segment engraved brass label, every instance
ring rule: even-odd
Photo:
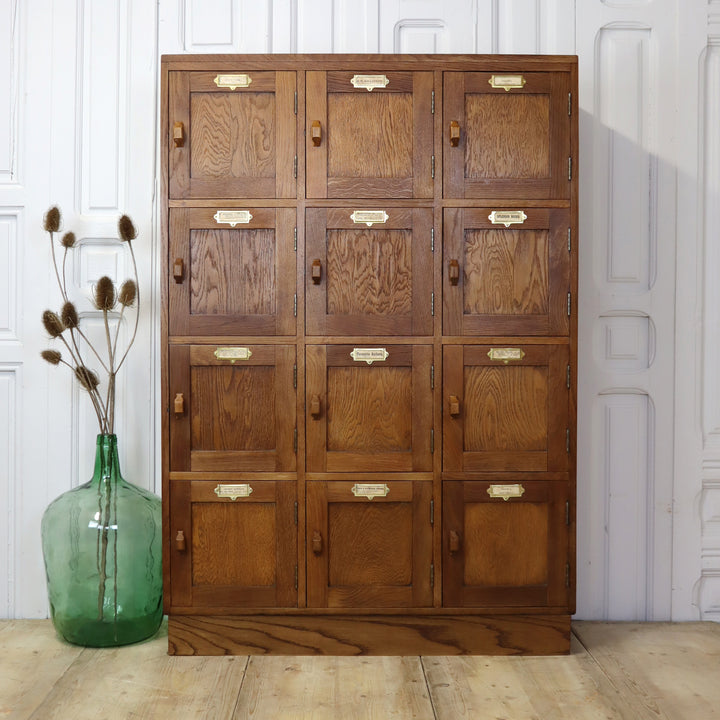
[[[386,360],[389,355],[388,351],[384,348],[356,348],[349,354],[355,362],[365,362],[370,366],[373,362]]]
[[[522,224],[527,219],[527,215],[523,211],[492,211],[488,217],[492,224],[502,224],[506,227],[508,227],[512,224]]]
[[[364,88],[371,92],[375,88],[384,88],[389,84],[389,80],[386,75],[356,75],[351,78],[351,84],[356,88]]]
[[[492,75],[488,82],[494,88],[501,88],[506,90],[506,92],[512,89],[518,89],[524,87],[526,80],[522,75]]]
[[[351,220],[356,224],[366,224],[367,226],[371,226],[376,223],[384,223],[389,219],[389,215],[383,210],[355,210],[350,216]]]
[[[253,490],[249,484],[220,484],[213,490],[219,498],[227,498],[234,501],[238,498],[245,497],[249,497]]]
[[[495,498],[501,498],[506,501],[512,497],[514,498],[521,497],[525,491],[522,485],[518,484],[510,484],[508,485],[490,485],[487,490],[490,497]]]
[[[357,483],[351,489],[352,493],[357,497],[365,497],[370,500],[376,497],[386,497],[390,491],[386,484],[361,484]]]
[[[246,88],[251,84],[252,80],[248,74],[218,74],[214,80],[215,84],[220,88],[227,88],[233,90],[241,87]]]
[[[218,224],[224,223],[229,224],[233,227],[238,224],[246,224],[250,222],[253,217],[249,211],[245,210],[218,210],[213,217]]]
[[[214,353],[215,357],[219,360],[230,360],[232,364],[237,360],[247,360],[253,355],[249,348],[245,347],[218,347]]]
[[[510,360],[521,360],[525,355],[524,351],[519,348],[492,348],[487,354],[491,360],[503,361],[506,365]]]

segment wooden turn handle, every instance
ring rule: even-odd
[[[173,130],[173,140],[176,148],[184,147],[185,142],[185,138],[184,127],[183,122],[179,121],[174,123]]]
[[[323,550],[323,542],[321,533],[317,530],[313,531],[312,546],[312,551],[316,556],[321,554]]]
[[[458,284],[459,278],[459,262],[455,259],[450,259],[448,266],[448,275],[450,284],[454,286]]]
[[[322,139],[322,130],[320,120],[312,121],[311,128],[311,137],[313,145],[317,147],[321,145]]]
[[[179,415],[184,414],[185,409],[184,406],[184,397],[183,393],[176,393],[174,400],[174,410],[175,414]]]
[[[311,276],[313,284],[318,284],[321,282],[322,274],[322,264],[320,259],[316,259],[312,261],[311,270]]]
[[[451,394],[448,399],[449,405],[449,412],[450,416],[455,417],[460,414],[460,402],[457,396]]]
[[[449,139],[451,147],[456,147],[459,145],[460,135],[460,127],[458,121],[451,121],[449,131]]]
[[[311,396],[310,403],[310,414],[313,419],[318,419],[320,415],[321,411],[321,404],[320,397],[316,394]]]
[[[183,529],[178,531],[176,535],[175,540],[176,547],[178,551],[183,552],[186,550],[186,541]]]
[[[460,539],[459,535],[456,531],[452,530],[449,533],[449,552],[452,554],[459,552],[460,548]]]
[[[182,283],[184,278],[184,262],[182,258],[176,258],[173,265],[173,276],[176,283]]]

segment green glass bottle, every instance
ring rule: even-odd
[[[42,520],[42,543],[52,621],[58,633],[70,643],[94,647],[107,647],[128,644],[148,638],[158,630],[162,615],[161,502],[157,496],[125,481],[120,473],[116,435],[102,434],[97,437],[94,475],[90,481],[61,495],[48,506]]]

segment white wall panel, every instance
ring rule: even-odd
[[[333,52],[354,53],[372,53],[378,51],[379,20],[378,13],[378,0],[334,0],[332,7],[332,42]]]
[[[18,53],[19,25],[18,0],[1,0],[0,5],[0,98],[4,99],[0,107],[0,183],[16,182],[18,139],[17,135],[18,127],[17,117],[19,110],[19,58]]]
[[[0,342],[18,341],[19,323],[19,316],[18,299],[20,291],[19,283],[22,279],[18,259],[18,224],[17,211],[0,207]]]

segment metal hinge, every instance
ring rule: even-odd
[[[431,252],[434,253],[435,247],[435,237],[434,228],[431,228]]]
[[[293,167],[293,176],[296,180],[297,176],[298,164],[298,159],[297,155],[294,156]]]
[[[298,109],[298,94],[296,90],[294,93],[294,114],[297,115]]]
[[[571,294],[569,291],[567,294],[567,315],[570,316],[571,314],[572,303],[571,298]]]
[[[298,523],[298,503],[296,500],[294,503],[294,523],[297,527]]]
[[[435,179],[435,156],[434,153],[431,157],[431,178]]]
[[[572,179],[572,157],[568,157],[568,180],[571,181]]]
[[[293,369],[293,385],[294,389],[297,389],[297,366],[298,365],[294,364]]]
[[[431,454],[434,454],[434,429],[430,429],[430,450]]]
[[[569,501],[566,501],[565,513],[565,517],[566,525],[569,526],[570,524],[570,508]]]
[[[293,437],[293,444],[294,452],[297,453],[298,447],[298,432],[297,428],[294,428]]]
[[[434,89],[431,93],[431,113],[434,114],[435,112],[435,93]]]
[[[570,389],[571,383],[571,368],[569,364],[567,365],[566,374],[566,386],[569,390]]]
[[[430,370],[430,377],[431,389],[434,389],[435,375],[435,371],[434,364],[432,364]]]
[[[568,228],[567,235],[567,239],[568,253],[571,253],[572,246],[571,235],[571,228]]]
[[[294,587],[297,591],[298,587],[298,567],[299,566],[295,565],[294,572]]]
[[[566,562],[565,580],[565,584],[566,588],[570,588],[570,564]]]
[[[430,564],[430,586],[434,588],[434,578],[435,580],[434,573],[434,564]]]
[[[295,293],[294,296],[294,317],[297,317],[297,293]]]
[[[430,524],[434,526],[434,500],[430,500]]]
[[[572,116],[572,93],[568,93],[568,116]]]
[[[435,312],[435,295],[433,291],[431,294],[431,315],[434,316]]]
[[[568,427],[566,430],[566,451],[569,455],[570,451],[570,430]]]
[[[297,227],[295,227],[294,230],[294,251],[297,252]]]

